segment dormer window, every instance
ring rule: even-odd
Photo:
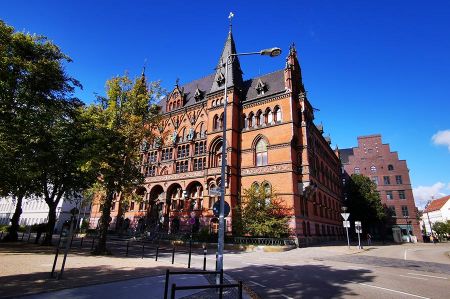
[[[203,99],[203,93],[198,87],[195,92],[194,97],[196,101],[199,101]]]
[[[225,79],[224,75],[220,72],[218,76],[216,81],[219,87],[221,86],[225,83]]]
[[[256,89],[258,95],[264,95],[264,94],[267,90],[267,84],[261,81],[261,79],[259,79],[257,85],[255,89]]]

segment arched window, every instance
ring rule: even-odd
[[[253,182],[251,186],[251,188],[256,189],[254,190],[259,190],[259,184],[257,182]]]
[[[171,111],[172,109],[172,103],[169,103],[169,109],[167,110]]]
[[[257,125],[256,117],[253,113],[251,119],[252,127],[256,127]]]
[[[375,166],[371,166],[370,170],[371,170],[372,173],[375,173],[377,170]]]
[[[261,110],[258,110],[256,115],[257,119],[256,118],[257,126],[261,126],[264,122],[263,114],[262,114]]]
[[[355,167],[354,169],[354,173],[356,174],[360,174],[360,168],[359,167]]]
[[[243,129],[247,129],[248,127],[248,120],[245,114],[244,113],[242,117],[243,125]]]
[[[256,166],[263,166],[268,164],[267,153],[267,145],[264,139],[260,139],[256,145],[255,152],[256,150]]]
[[[219,126],[220,124],[218,115],[215,115],[213,119],[213,128],[214,130],[218,130],[219,128]]]
[[[219,128],[222,129],[223,128],[224,120],[224,114],[222,113],[219,120]]]
[[[250,112],[248,118],[248,126],[249,128],[253,127],[254,123],[254,117],[253,112]]]
[[[281,110],[277,105],[274,109],[274,114],[275,122],[280,122],[282,121],[282,117]]]
[[[272,111],[269,109],[267,109],[266,112],[266,122],[264,123],[268,124],[272,124],[273,120],[273,118]]]
[[[388,165],[388,170],[391,171],[395,170],[394,169],[394,166],[391,164]]]

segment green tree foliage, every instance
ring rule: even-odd
[[[237,217],[232,221],[235,221],[235,233],[257,237],[272,237],[276,238],[285,237],[290,234],[289,225],[289,220],[291,215],[290,210],[283,206],[282,201],[272,191],[267,188],[253,186],[248,189],[244,189],[240,204],[235,208],[234,213]]]
[[[367,231],[378,228],[389,219],[388,218],[391,213],[387,213],[387,208],[382,206],[376,184],[371,181],[368,177],[358,174],[353,174],[345,187],[345,192],[347,199],[348,211],[350,214],[350,218],[354,221],[361,221],[364,230]]]
[[[161,97],[161,89],[158,81],[148,84],[144,75],[133,81],[126,75],[111,79],[106,83],[107,91],[107,96],[98,98],[98,102],[88,107],[84,113],[84,117],[89,127],[87,138],[90,145],[86,147],[87,151],[86,156],[91,157],[84,165],[84,169],[97,172],[97,180],[95,187],[101,199],[102,209],[102,214],[99,224],[99,242],[95,251],[99,254],[109,253],[106,247],[106,236],[111,221],[110,212],[114,197],[122,192],[136,187],[143,182],[143,176],[141,172],[140,149],[143,141],[152,140],[152,131],[158,119],[159,107],[152,103]]]
[[[80,87],[80,83],[65,73],[63,64],[72,61],[56,45],[41,36],[18,32],[14,32],[13,28],[0,21],[0,162],[0,189],[1,195],[9,195],[16,199],[16,209],[12,219],[10,230],[10,239],[17,239],[17,232],[23,197],[30,195],[44,195],[52,213],[57,202],[64,192],[71,189],[69,185],[72,179],[70,174],[75,168],[68,157],[73,154],[73,149],[67,150],[64,146],[68,145],[72,146],[74,136],[70,133],[76,112],[81,105],[79,101],[71,97],[75,87]],[[49,228],[53,218],[49,213]],[[59,170],[68,170],[62,174]]]
[[[432,228],[435,233],[439,236],[439,238],[450,235],[450,221],[446,221],[448,222],[437,222],[432,225]]]

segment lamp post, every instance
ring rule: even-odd
[[[221,173],[220,207],[219,220],[218,247],[218,259],[217,263],[218,267],[218,271],[223,271],[223,259],[224,237],[224,211],[225,189],[225,185],[226,177],[225,179],[226,161],[226,134],[227,112],[227,95],[228,67],[231,63],[233,57],[241,56],[258,55],[262,55],[266,56],[275,57],[281,54],[281,49],[276,47],[272,48],[266,49],[256,52],[237,53],[228,55],[224,65],[225,69],[224,96],[224,108],[222,130],[222,150]]]
[[[434,244],[436,244],[435,241],[433,234],[432,226],[429,215],[429,213],[427,210],[427,216],[428,222],[430,229],[430,239],[432,239]],[[431,200],[429,200],[426,205],[425,207],[425,211],[431,203]]]
[[[344,212],[340,215],[342,215],[344,219],[344,221],[347,221],[348,217],[349,217],[350,213],[346,213],[347,208],[346,206],[342,206],[342,211]],[[346,232],[348,247],[349,250],[350,248],[349,236],[348,231],[348,227],[347,225],[345,226]],[[345,215],[347,216],[344,216]]]

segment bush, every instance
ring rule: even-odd
[[[31,230],[30,231],[34,233],[38,232],[41,231],[39,232],[44,232],[46,228],[47,224],[48,223],[41,223],[39,224],[35,224],[31,226]]]

